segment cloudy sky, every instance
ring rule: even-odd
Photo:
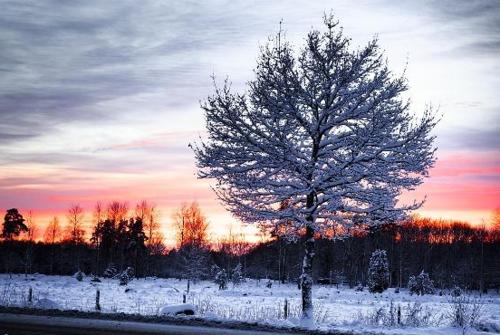
[[[132,205],[141,198],[153,201],[161,208],[166,229],[173,209],[184,201],[197,200],[211,221],[214,233],[222,233],[233,220],[216,201],[207,181],[196,181],[193,155],[186,145],[203,132],[204,119],[198,103],[212,92],[210,75],[214,74],[221,80],[228,76],[236,89],[242,90],[252,74],[259,48],[278,29],[281,18],[288,38],[298,49],[311,26],[320,28],[323,12],[333,10],[355,46],[362,46],[376,34],[394,72],[399,74],[406,68],[414,111],[419,114],[428,104],[438,106],[443,119],[437,129],[439,160],[428,181],[412,195],[418,199],[427,194],[427,202],[420,212],[434,217],[463,219],[478,223],[500,204],[500,43],[500,2],[491,0],[397,1],[235,1],[16,1],[0,0],[0,209],[15,207],[25,210],[32,209],[42,226],[50,215],[62,214],[71,203],[79,203],[89,211],[96,201],[127,200]]]

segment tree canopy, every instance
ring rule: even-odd
[[[205,113],[208,138],[193,146],[201,178],[212,178],[216,179],[215,192],[230,211],[243,221],[273,228],[284,221],[289,222],[298,230],[304,229],[306,242],[302,279],[303,319],[312,319],[312,261],[314,254],[314,234],[322,230],[328,219],[346,226],[359,225],[372,226],[402,218],[410,210],[418,208],[422,203],[400,204],[398,199],[403,190],[411,190],[420,184],[435,160],[431,131],[437,122],[431,109],[427,109],[418,120],[410,110],[410,103],[401,96],[408,88],[404,75],[396,76],[392,74],[375,38],[360,50],[352,50],[349,38],[345,37],[333,16],[324,15],[325,31],[313,30],[307,36],[304,46],[297,55],[290,44],[283,40],[281,32],[262,48],[255,70],[255,79],[249,82],[246,93],[233,93],[227,80],[222,88],[215,84],[215,93],[201,104]]]

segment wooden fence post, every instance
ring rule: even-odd
[[[398,303],[397,312],[397,321],[398,325],[401,324],[401,307]]]
[[[100,291],[98,288],[96,291],[96,300],[95,307],[96,311],[101,311],[100,300]]]

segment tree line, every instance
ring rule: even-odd
[[[376,250],[385,250],[389,265],[389,283],[391,287],[406,287],[411,276],[419,275],[423,270],[430,275],[437,289],[459,287],[479,290],[500,289],[500,219],[498,209],[489,226],[472,226],[466,222],[438,220],[415,216],[398,224],[385,224],[376,229],[360,230],[343,235],[336,235],[332,232],[316,237],[316,246],[315,250],[317,261],[313,269],[313,276],[316,282],[327,284],[346,284],[352,287],[359,285],[366,286],[368,282],[368,269],[371,255]],[[301,248],[303,236],[291,241],[283,236],[278,234],[273,241],[258,246],[246,255],[246,273],[253,277],[269,277],[284,282],[297,279],[301,275],[300,262],[303,256]]]
[[[177,245],[169,250],[164,244],[159,222],[159,212],[155,206],[145,201],[141,202],[131,212],[125,203],[114,201],[105,206],[97,202],[92,214],[93,224],[90,238],[85,240],[83,226],[83,209],[76,204],[68,210],[67,225],[63,230],[57,218],[52,219],[45,232],[43,241],[35,241],[33,234],[35,227],[31,212],[25,218],[15,209],[8,209],[4,219],[0,248],[2,271],[10,273],[35,273],[71,275],[79,271],[101,277],[112,267],[117,273],[133,267],[135,277],[153,276],[183,278],[191,280],[214,279],[222,269],[229,278],[238,266],[244,277],[278,280],[282,282],[298,282],[301,273],[300,262],[303,256],[304,235],[300,233],[291,239],[284,224],[273,230],[268,230],[269,240],[255,245],[250,244],[240,235],[229,233],[226,239],[210,241],[207,233],[208,221],[196,202],[183,204],[172,214]],[[405,287],[409,279],[423,271],[429,273],[438,290],[458,286],[466,288],[483,290],[500,288],[500,216],[498,209],[489,226],[474,227],[465,222],[437,220],[415,216],[399,224],[387,224],[374,229],[346,232],[333,224],[324,234],[316,236],[315,251],[318,260],[313,267],[313,278],[316,283],[333,285],[366,286],[369,280],[367,270],[373,250],[384,250],[389,264],[389,286],[394,287]]]

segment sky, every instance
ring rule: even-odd
[[[69,206],[78,203],[90,212],[96,201],[127,200],[131,206],[143,199],[156,203],[161,211],[165,230],[169,239],[172,212],[183,202],[197,200],[207,216],[214,236],[224,235],[231,226],[251,236],[256,229],[243,227],[219,204],[210,188],[211,181],[197,180],[194,157],[187,145],[204,133],[204,116],[198,104],[213,92],[211,74],[221,81],[229,77],[235,90],[242,91],[252,77],[260,45],[277,32],[281,19],[288,40],[299,50],[310,28],[321,28],[323,13],[333,11],[355,48],[361,47],[376,35],[394,73],[406,73],[410,86],[408,97],[417,116],[429,105],[438,107],[442,120],[436,129],[438,162],[423,185],[406,197],[427,200],[419,214],[439,218],[467,220],[475,224],[489,219],[492,210],[500,205],[500,25],[500,1],[475,0],[397,1],[267,1],[173,1],[21,1],[0,0],[0,211],[12,207],[33,211],[35,218],[43,226],[53,214],[62,217]]]

